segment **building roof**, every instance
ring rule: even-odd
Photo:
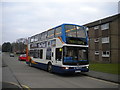
[[[85,26],[89,27],[88,28],[92,27],[106,23],[111,22],[119,18],[120,16],[120,14],[118,14],[105,18],[92,22],[89,23],[84,25]]]

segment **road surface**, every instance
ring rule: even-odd
[[[6,82],[21,86],[23,86],[27,88],[118,88],[118,84],[115,83],[102,80],[93,78],[88,76],[82,75],[84,74],[67,75],[60,75],[52,73],[50,73],[46,71],[33,67],[29,67],[24,61],[18,61],[18,57],[17,56],[13,57],[10,57],[8,53],[3,53],[3,58],[2,58],[4,65],[2,71],[3,69],[3,82]]]

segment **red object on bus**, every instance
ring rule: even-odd
[[[26,54],[23,54],[21,55],[17,58],[21,61],[26,61],[26,58],[27,60]]]

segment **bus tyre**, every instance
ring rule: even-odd
[[[52,64],[50,62],[48,65],[48,70],[47,68],[48,72],[52,73]]]

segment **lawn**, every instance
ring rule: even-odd
[[[95,64],[90,63],[90,68],[89,66],[90,70],[101,72],[109,73],[114,74],[119,74],[120,76],[120,72],[118,73],[118,66],[120,66],[120,64],[108,64],[94,63]]]

